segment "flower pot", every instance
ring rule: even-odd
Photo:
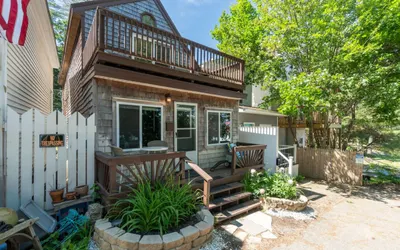
[[[58,203],[63,201],[64,188],[60,189],[58,189],[56,190],[50,191],[50,195],[52,199],[53,203]]]
[[[88,194],[88,190],[89,190],[87,185],[83,185],[75,187],[75,192],[81,196],[86,196]]]
[[[68,200],[72,200],[76,199],[76,197],[77,193],[75,192],[69,192],[67,193],[66,194],[66,199]]]

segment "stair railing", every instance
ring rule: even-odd
[[[296,162],[297,155],[297,145],[295,144],[293,145],[280,145],[279,148],[278,153],[278,157],[279,159],[283,159],[286,163],[288,166],[288,173],[291,177],[293,173],[293,166]],[[279,164],[278,167],[279,167],[284,164]]]
[[[203,184],[203,203],[206,208],[209,208],[210,201],[210,197],[211,181],[214,179],[201,168],[195,163],[188,158],[186,157],[185,156],[184,160],[187,165],[192,169],[200,176],[202,177],[204,181]]]

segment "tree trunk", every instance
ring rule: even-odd
[[[297,146],[299,146],[296,134],[292,125],[293,119],[290,115],[288,118],[288,127],[292,135],[294,142]]]
[[[351,135],[351,133],[353,129],[356,117],[356,104],[354,104],[351,108],[351,118],[348,126],[347,127],[346,131],[342,137],[343,142],[342,145],[342,150],[346,150],[346,149],[348,146]]]
[[[314,136],[314,128],[313,119],[311,116],[311,120],[308,116],[309,135],[308,133],[309,139],[309,146],[310,148],[314,148],[315,147]]]

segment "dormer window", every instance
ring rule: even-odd
[[[146,14],[142,14],[142,21],[141,19],[142,23],[143,23],[150,26],[154,27],[156,26],[155,24],[155,20],[153,16],[151,14],[145,13]]]

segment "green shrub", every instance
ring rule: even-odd
[[[181,223],[189,219],[198,209],[201,199],[201,194],[198,192],[193,192],[189,184],[182,185],[175,184],[172,180],[165,183],[158,183],[153,186],[148,182],[144,182],[139,184],[136,189],[133,189],[127,198],[117,201],[109,212],[108,217],[112,219],[122,219],[121,227],[128,232],[146,233],[156,231],[164,234],[168,229],[176,227]]]
[[[247,173],[243,181],[246,191],[253,193],[257,197],[272,197],[290,199],[294,199],[298,197],[299,190],[296,187],[296,181],[289,176],[285,174],[281,173],[276,173],[272,175],[267,172],[254,172],[252,173]]]

